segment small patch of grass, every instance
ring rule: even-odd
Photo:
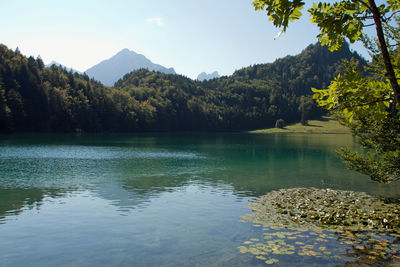
[[[308,121],[308,125],[303,125],[300,123],[289,125],[283,128],[270,128],[251,131],[249,133],[306,133],[329,134],[349,134],[351,133],[349,129],[339,123],[338,121],[331,117],[324,117],[320,120],[312,120]]]

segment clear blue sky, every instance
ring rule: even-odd
[[[273,39],[279,32],[268,19],[264,12],[255,12],[250,0],[151,0],[57,0],[0,0],[1,11],[0,22],[0,42],[15,50],[17,46],[24,55],[41,56],[45,63],[54,60],[68,67],[83,71],[105,59],[109,58],[124,48],[143,54],[155,63],[174,68],[179,73],[195,79],[200,72],[218,71],[221,75],[229,75],[237,69],[254,64],[272,62],[277,58],[300,53],[308,44],[316,42],[317,27],[311,24],[306,16],[292,24],[286,33],[276,40]],[[358,45],[352,47],[357,50],[362,47]],[[361,54],[366,55],[365,51],[359,50]]]

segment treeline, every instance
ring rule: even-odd
[[[137,124],[138,117],[135,111],[140,105],[125,92],[117,89],[106,87],[85,75],[77,74],[57,66],[45,67],[41,58],[23,57],[18,51],[9,50],[5,45],[0,45],[0,132],[69,132],[82,131],[89,132],[112,131],[133,131],[138,129]]]
[[[0,132],[74,132],[78,131],[91,132],[158,131],[230,131],[272,127],[279,118],[287,122],[295,122],[320,116],[324,111],[316,107],[310,96],[312,87],[322,88],[327,86],[336,73],[342,59],[349,59],[353,57],[363,62],[362,58],[349,50],[346,44],[341,51],[332,53],[317,44],[310,46],[297,56],[289,56],[269,64],[254,65],[237,71],[231,76],[203,82],[194,81],[181,75],[171,75],[145,70],[139,70],[126,75],[111,88],[106,87],[83,74],[74,73],[58,66],[45,67],[41,59],[21,55],[19,51],[13,51],[0,44]]]

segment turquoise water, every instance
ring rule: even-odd
[[[250,211],[245,207],[252,199],[275,189],[301,186],[362,191],[376,195],[395,196],[399,193],[400,184],[383,185],[370,181],[368,177],[347,170],[333,150],[342,145],[354,146],[353,138],[348,135],[265,135],[243,134],[144,134],[140,135],[37,135],[0,136],[0,266],[223,266],[264,266],[263,262],[248,254],[240,254],[237,247],[250,238],[259,235],[260,230],[249,223],[238,222],[240,216]],[[346,260],[316,260],[305,257],[304,262],[311,265],[333,265]],[[292,256],[280,257],[280,266],[291,266],[299,260]]]

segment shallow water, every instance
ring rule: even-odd
[[[399,192],[400,184],[383,185],[370,181],[368,177],[347,170],[334,151],[341,145],[355,146],[351,135],[266,135],[244,134],[162,134],[110,135],[36,135],[0,136],[0,266],[232,266],[265,265],[252,255],[239,253],[237,247],[250,238],[259,235],[261,230],[249,223],[238,222],[240,215],[250,212],[245,205],[252,199],[275,189],[293,187],[308,187],[329,188],[362,191],[375,195],[394,196]],[[346,259],[328,261],[306,258],[305,264],[325,265],[343,263]],[[279,265],[288,266],[298,262],[293,256],[280,257]]]

